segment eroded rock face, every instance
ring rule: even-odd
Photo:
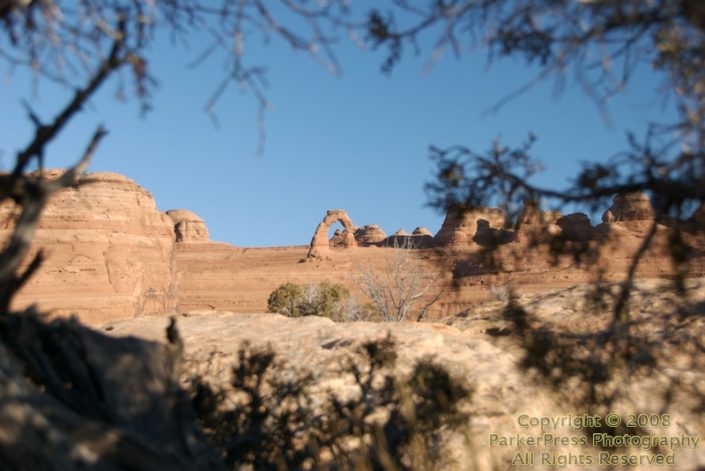
[[[172,209],[165,212],[173,222],[176,242],[184,242],[209,241],[209,233],[204,221],[194,213],[188,210],[182,209]]]
[[[654,219],[654,214],[649,197],[645,194],[640,192],[635,192],[622,195],[615,195],[612,206],[602,215],[602,222],[609,223],[627,221],[649,221]]]
[[[359,228],[355,231],[354,236],[356,241],[359,246],[365,246],[374,245],[383,242],[387,237],[386,233],[376,224],[370,224]]]
[[[433,234],[425,227],[418,227],[412,231],[411,235],[414,236],[431,236],[432,238]]]
[[[386,247],[403,248],[403,249],[410,248],[416,248],[416,245],[414,243],[414,238],[402,228],[401,228],[385,239],[382,245]]]
[[[505,216],[501,209],[493,208],[484,208],[466,212],[455,209],[449,209],[441,228],[434,238],[435,244],[441,246],[468,246],[472,244],[478,228],[477,222],[482,219],[489,223],[489,227],[496,228],[500,228],[504,226]]]
[[[323,220],[317,227],[311,242],[308,254],[308,258],[321,256],[324,252],[330,248],[330,242],[327,235],[330,226],[336,222],[340,222],[343,226],[345,235],[344,240],[340,242],[340,247],[352,247],[357,246],[354,235],[356,227],[345,211],[341,209],[328,210]]]
[[[552,210],[546,211],[540,210],[538,203],[531,201],[526,201],[524,207],[518,216],[515,225],[515,231],[520,239],[533,238],[539,240],[545,237],[558,234],[562,231],[556,222],[562,217],[561,212]]]
[[[124,176],[113,173],[95,173],[82,177],[84,185],[64,190],[54,195],[43,212],[32,248],[32,253],[42,248],[47,256],[44,264],[15,299],[14,308],[37,302],[42,310],[50,310],[57,314],[77,314],[84,322],[96,322],[128,318],[141,315],[174,312],[176,307],[174,226],[172,220],[157,209],[154,199],[150,193]],[[11,203],[0,204],[0,219],[4,220],[16,210]],[[10,222],[0,229],[0,240],[5,241],[10,237],[14,223]],[[60,175],[60,170],[49,170],[49,177]]]
[[[588,216],[584,213],[573,213],[562,217],[557,220],[557,224],[561,229],[561,234],[565,240],[579,242],[584,242],[594,239],[596,235],[596,229],[592,226]]]
[[[345,230],[336,229],[333,235],[329,241],[329,246],[335,248],[346,248],[354,246],[351,242],[351,235],[349,231]]]
[[[474,242],[484,247],[494,247],[512,242],[516,239],[516,234],[513,232],[491,227],[489,221],[480,218],[477,222],[477,228],[476,233],[473,239]]]

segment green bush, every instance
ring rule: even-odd
[[[341,320],[341,311],[349,304],[350,296],[349,290],[341,284],[326,281],[316,285],[311,284],[299,285],[288,282],[283,284],[270,294],[268,301],[268,310],[291,317],[297,317],[311,315],[317,315],[327,317],[336,320]]]

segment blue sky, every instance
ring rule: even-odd
[[[160,209],[188,208],[205,219],[213,239],[241,246],[305,245],[328,208],[345,208],[356,225],[377,223],[388,233],[423,225],[436,233],[444,216],[425,206],[424,183],[431,178],[432,165],[428,157],[428,145],[443,147],[459,144],[484,151],[497,136],[508,144],[519,144],[531,131],[540,137],[534,151],[547,168],[535,181],[557,189],[576,174],[580,161],[605,159],[624,147],[626,130],[642,133],[646,123],[673,113],[655,91],[661,77],[642,69],[622,95],[608,104],[612,123],[605,123],[594,103],[569,81],[563,92],[556,96],[553,82],[543,84],[491,114],[483,113],[508,94],[531,79],[536,72],[518,61],[500,61],[489,67],[482,49],[458,59],[446,54],[429,72],[426,67],[431,51],[426,47],[418,57],[409,51],[390,77],[379,72],[384,55],[361,50],[344,39],[336,50],[343,72],[336,78],[318,64],[281,42],[248,44],[249,62],[267,65],[269,82],[267,94],[273,108],[266,115],[266,150],[257,157],[257,105],[252,96],[231,87],[217,104],[218,127],[202,109],[223,76],[222,62],[217,57],[194,70],[186,67],[200,53],[196,37],[190,49],[176,48],[164,39],[152,46],[150,66],[161,82],[153,98],[154,111],[141,118],[137,101],[118,102],[114,97],[116,82],[107,83],[88,107],[48,149],[47,166],[67,166],[79,156],[97,123],[104,123],[110,132],[96,154],[90,170],[121,172],[152,192]],[[30,140],[32,129],[20,104],[24,96],[47,121],[68,96],[68,92],[41,82],[35,91],[25,71],[0,70],[0,147],[3,167],[7,169],[17,151]]]

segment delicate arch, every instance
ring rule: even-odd
[[[343,245],[346,247],[352,247],[357,246],[354,235],[356,227],[345,211],[341,209],[327,210],[326,215],[322,221],[317,227],[309,247],[308,257],[320,256],[320,251],[325,251],[329,250],[328,231],[333,223],[340,222],[344,229],[345,239]]]

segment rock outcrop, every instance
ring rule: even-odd
[[[179,328],[185,344],[185,363],[201,375],[216,351],[219,367],[205,370],[209,381],[222,384],[230,380],[224,367],[236,363],[241,342],[247,341],[256,347],[269,345],[286,364],[287,374],[301,369],[314,373],[309,397],[315,400],[352,391],[353,375],[341,375],[341,365],[347,365],[350,357],[366,341],[391,336],[395,341],[399,372],[410,370],[417,360],[432,358],[474,390],[469,407],[473,415],[461,437],[438,441],[444,456],[456,456],[456,463],[438,468],[455,470],[526,469],[556,469],[556,466],[511,466],[519,446],[491,446],[487,435],[494,433],[507,437],[542,433],[539,426],[528,428],[516,422],[518,417],[548,417],[577,416],[590,411],[590,403],[579,399],[586,390],[581,377],[571,376],[558,366],[545,376],[531,374],[524,361],[530,346],[517,331],[517,324],[506,315],[506,298],[473,304],[467,312],[446,317],[443,324],[404,322],[392,325],[368,322],[337,323],[317,316],[289,318],[273,314],[244,314],[215,313],[205,316],[196,314],[179,318]],[[702,365],[705,357],[699,349],[684,347],[695,344],[705,333],[702,322],[683,323],[677,332],[667,333],[679,310],[661,284],[638,284],[640,296],[633,299],[635,313],[650,361],[649,368],[599,368],[605,372],[603,385],[618,393],[619,400],[611,403],[611,410],[625,417],[636,410],[644,414],[669,414],[674,424],[657,432],[665,436],[705,434],[705,421],[700,406],[702,394],[693,394],[693,385],[705,381]],[[557,289],[544,285],[542,290],[518,294],[514,302],[531,312],[533,331],[557,343],[546,347],[551,356],[539,357],[540,365],[565,365],[560,358],[564,351],[570,352],[572,364],[590,367],[605,362],[626,360],[590,343],[611,320],[611,310],[590,310],[587,306],[591,285]],[[146,317],[108,325],[110,335],[130,335],[163,342],[167,319]],[[566,444],[538,442],[528,453],[577,453],[595,457],[606,449]],[[676,447],[672,450],[679,469],[701,469],[705,460],[705,448]],[[705,289],[697,282],[691,295],[695,303],[705,301]],[[569,436],[584,437],[584,430],[566,427],[559,432]],[[657,470],[658,466],[629,466],[635,470]],[[569,465],[561,469],[605,469],[591,466],[582,467]],[[565,380],[555,388],[555,377]],[[655,456],[644,448],[645,456]]]
[[[516,239],[516,234],[513,232],[491,227],[489,221],[480,218],[477,222],[477,228],[475,236],[473,237],[473,241],[479,245],[489,248],[494,247],[512,242]]]
[[[340,247],[353,247],[357,246],[354,235],[356,227],[345,211],[341,209],[327,210],[326,215],[322,221],[317,227],[311,242],[307,258],[313,258],[323,256],[324,252],[330,249],[330,242],[328,238],[328,231],[331,225],[339,221],[343,226],[345,235],[344,240],[340,242]]]
[[[113,173],[95,173],[82,177],[80,186],[64,190],[54,195],[43,212],[32,246],[32,253],[42,248],[47,259],[15,300],[15,308],[38,302],[40,308],[58,314],[77,314],[82,321],[95,322],[118,318],[130,318],[141,315],[174,312],[176,306],[174,225],[170,218],[158,210],[151,194],[124,176]],[[13,203],[0,204],[0,219],[11,221],[15,210]],[[0,228],[0,241],[9,240],[14,224],[9,223]],[[60,170],[47,170],[49,178],[60,175]]]
[[[433,234],[426,227],[422,227],[420,226],[418,227],[412,231],[411,235],[413,236],[422,237],[428,236],[433,237]]]
[[[602,215],[602,221],[606,223],[629,221],[646,221],[654,219],[654,214],[649,197],[646,194],[639,192],[616,195],[613,200],[613,205]]]
[[[595,227],[593,227],[588,216],[584,213],[573,213],[562,217],[557,220],[557,224],[561,229],[561,235],[565,240],[577,242],[585,242],[594,239],[597,233]]]
[[[501,209],[493,208],[483,208],[465,212],[461,210],[452,208],[448,210],[444,221],[441,228],[434,238],[434,243],[439,246],[466,247],[471,245],[476,234],[479,220],[486,220],[491,228],[503,228],[505,221],[505,215]]]
[[[379,244],[384,241],[387,237],[386,233],[376,224],[369,224],[371,225],[366,225],[359,228],[355,231],[354,236],[356,241],[359,246],[367,246]]]
[[[350,242],[350,233],[346,230],[336,229],[333,235],[329,241],[329,246],[333,248],[347,248],[353,246]]]
[[[419,226],[413,230],[410,236],[412,245],[417,248],[427,248],[432,246],[434,241],[432,232],[425,227]]]
[[[173,221],[175,237],[176,242],[188,242],[209,241],[209,233],[204,221],[194,213],[188,210],[182,209],[173,209],[166,211],[167,216]]]
[[[538,203],[531,201],[525,201],[524,207],[518,216],[514,228],[519,239],[543,240],[546,237],[559,234],[561,230],[557,223],[558,220],[562,215],[560,211],[544,211],[539,209]]]

